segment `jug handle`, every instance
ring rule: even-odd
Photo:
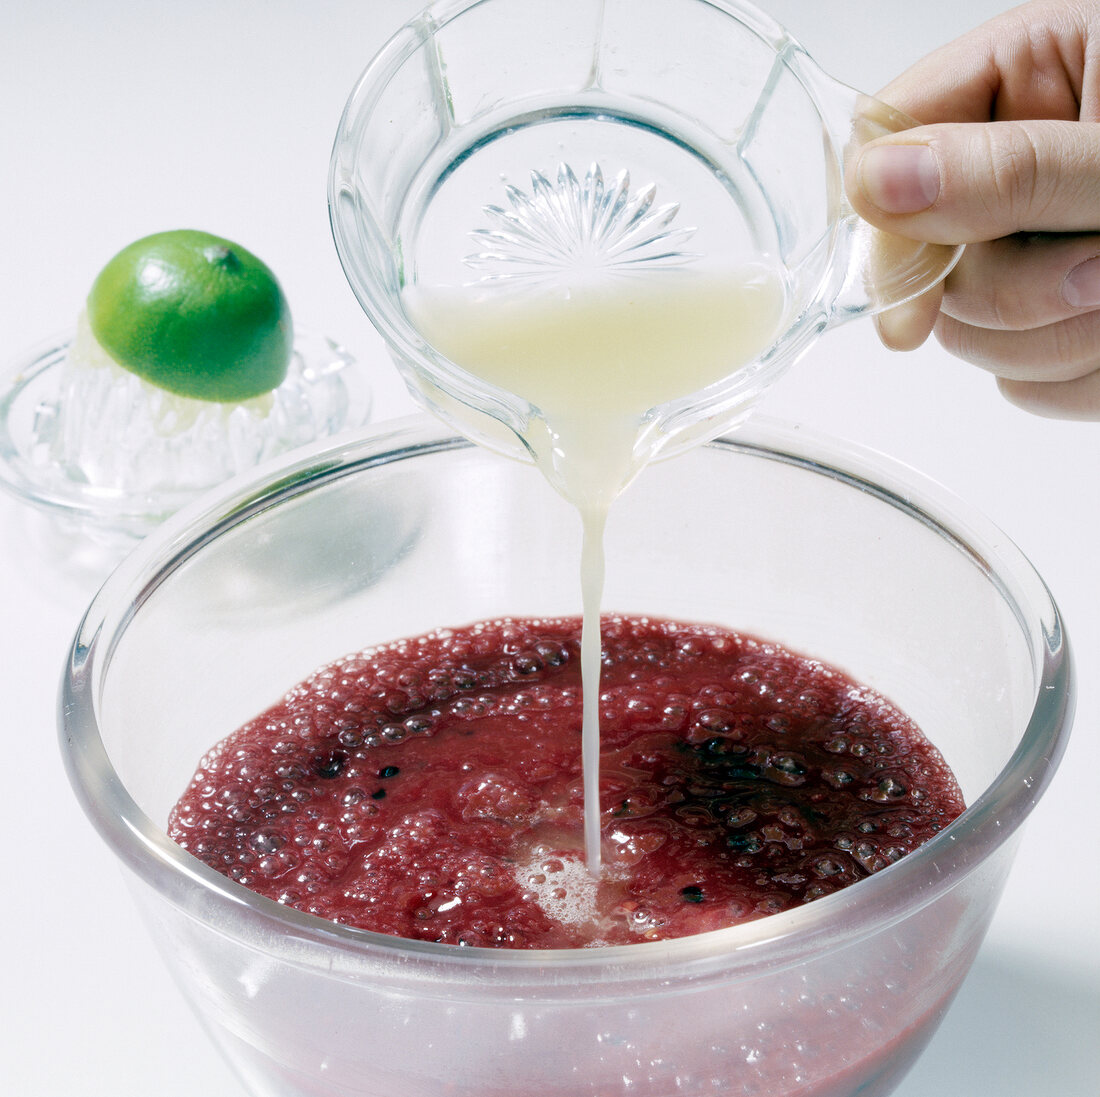
[[[945,279],[960,258],[964,247],[918,241],[882,231],[861,218],[852,207],[843,188],[845,168],[863,145],[881,136],[901,132],[921,125],[917,120],[879,100],[833,80],[811,64],[802,66],[803,79],[812,71],[816,94],[824,109],[837,157],[837,234],[834,245],[839,275],[827,322],[829,327],[861,315],[875,314],[912,300]]]

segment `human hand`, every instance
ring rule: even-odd
[[[880,338],[893,349],[914,349],[933,331],[946,350],[995,374],[1004,396],[1028,411],[1059,418],[1100,419],[1100,0],[1032,0],[929,55],[881,92],[880,99],[929,124],[868,143],[851,165],[847,181],[850,200],[859,215],[883,230],[928,242],[967,245],[962,258],[941,287],[877,317]]]

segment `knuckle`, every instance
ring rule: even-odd
[[[1022,280],[1016,275],[1025,256],[1015,254],[1022,247],[1014,236],[1002,240],[971,245],[959,265],[946,281],[945,308],[954,319],[983,328],[998,329],[1017,329],[1030,327],[1041,321],[1032,279]]]
[[[974,343],[975,329],[970,325],[951,316],[941,314],[937,321],[934,331],[936,339],[945,350],[954,357],[975,365],[984,365],[982,357],[976,353]]]
[[[999,220],[1003,218],[1005,210],[1016,229],[1029,222],[1040,197],[1038,190],[1040,174],[1039,169],[1041,157],[1034,137],[1027,124],[1012,122],[983,127],[981,138],[985,145],[984,154],[988,164],[989,193],[985,197],[987,212]]]
[[[993,243],[989,248],[992,274],[984,279],[986,316],[980,321],[986,326],[1007,330],[1022,330],[1044,325],[1059,318],[1057,303],[1051,300],[1044,279],[1036,274],[1037,262],[1041,263],[1044,241],[1021,236],[1014,236]]]
[[[1052,345],[1048,370],[1059,380],[1071,379],[1080,376],[1082,372],[1091,371],[1097,356],[1099,332],[1096,313],[1073,317],[1050,326],[1049,330],[1052,337]]]
[[[992,283],[986,305],[988,316],[985,321],[987,326],[1002,330],[1017,330],[1029,328],[1035,325],[1039,319],[1034,310],[1035,299],[1033,295],[1021,293],[1019,287],[1012,283],[997,281]]]

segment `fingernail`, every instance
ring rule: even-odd
[[[919,212],[931,206],[939,196],[940,182],[939,165],[935,154],[929,146],[917,144],[893,144],[871,147],[863,153],[860,164],[860,184],[867,199],[882,211],[889,214],[906,214]]]
[[[1074,308],[1100,308],[1100,256],[1083,262],[1071,270],[1064,280],[1062,289],[1063,297],[1067,304]]]

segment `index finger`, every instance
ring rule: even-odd
[[[1073,0],[1038,0],[1002,14],[923,58],[881,91],[878,97],[921,122],[982,122],[1018,119],[1096,120],[1100,115],[1084,84],[1086,45],[1094,15],[1089,5]]]

